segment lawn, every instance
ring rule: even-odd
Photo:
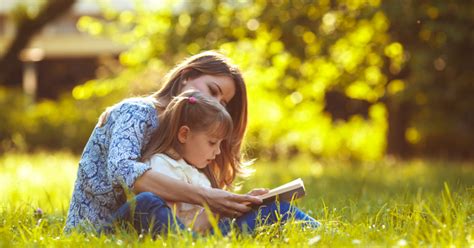
[[[287,246],[304,247],[317,245],[330,247],[341,246],[347,247],[386,246],[392,247],[415,246],[437,246],[474,247],[474,164],[466,162],[423,160],[414,160],[403,162],[387,159],[381,162],[365,163],[352,163],[333,160],[318,160],[301,157],[290,160],[277,162],[257,161],[254,166],[256,172],[242,183],[242,193],[253,187],[273,187],[299,177],[304,180],[308,195],[297,202],[298,206],[312,215],[322,223],[322,227],[316,230],[302,230],[296,223],[289,223],[281,228],[273,226],[261,229],[253,236],[234,233],[227,237],[211,236],[193,239],[188,232],[170,234],[152,241],[148,236],[120,233],[110,236],[74,233],[68,236],[62,233],[76,172],[78,157],[65,153],[38,153],[33,155],[19,154],[5,154],[0,156],[0,247],[21,246],[44,246],[49,247],[80,246],[170,246],[174,247],[207,246],[238,247],[271,246]]]

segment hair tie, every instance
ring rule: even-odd
[[[197,101],[197,99],[193,96],[192,96],[188,98],[188,102],[191,104],[195,104]]]

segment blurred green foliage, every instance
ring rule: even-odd
[[[469,147],[472,135],[463,135],[474,123],[474,116],[466,112],[473,102],[464,96],[473,90],[471,78],[461,62],[455,63],[457,56],[448,54],[458,51],[455,42],[465,42],[467,48],[472,47],[473,35],[458,23],[471,23],[472,17],[461,7],[472,8],[472,4],[459,1],[424,3],[418,6],[417,1],[380,1],[376,0],[316,1],[291,0],[255,1],[166,1],[161,8],[150,10],[138,0],[134,11],[118,11],[103,5],[103,19],[85,16],[76,24],[79,29],[93,35],[106,36],[131,47],[118,57],[125,70],[113,77],[93,80],[76,87],[69,96],[56,103],[41,103],[37,106],[29,106],[30,112],[44,112],[32,115],[30,120],[37,125],[45,124],[44,130],[52,129],[59,138],[43,137],[49,147],[64,147],[76,150],[83,146],[100,112],[107,106],[124,97],[134,94],[148,94],[159,88],[159,83],[165,72],[186,56],[210,49],[218,50],[230,57],[242,70],[247,83],[249,98],[249,128],[246,140],[251,156],[288,157],[298,153],[306,153],[315,156],[347,158],[362,160],[375,160],[384,156],[386,149],[399,140],[401,144],[422,152],[431,144],[451,140],[452,147]],[[331,91],[340,92],[348,98],[360,100],[368,103],[367,115],[354,113],[345,120],[338,120],[325,111],[325,95]],[[35,146],[35,135],[54,136],[45,132],[35,133],[34,128],[28,126],[13,128],[15,122],[9,120],[12,127],[4,132],[30,146]],[[456,31],[447,31],[446,27],[457,27]],[[50,117],[46,106],[54,110]],[[71,116],[63,115],[67,111]]]
[[[153,12],[138,4],[135,12],[116,12],[112,9],[104,9],[104,15],[108,20],[104,21],[84,16],[78,23],[79,28],[92,34],[107,35],[132,46],[128,51],[121,54],[120,61],[131,70],[138,70],[144,73],[155,67],[170,67],[187,55],[210,49],[217,49],[230,57],[242,70],[248,85],[250,122],[247,143],[252,153],[257,156],[290,156],[297,152],[309,153],[320,156],[337,156],[367,160],[379,159],[383,154],[385,146],[386,112],[384,105],[376,102],[385,94],[386,77],[380,71],[386,58],[399,67],[403,62],[403,49],[401,45],[390,40],[386,33],[389,24],[385,15],[375,7],[380,4],[376,1],[361,1],[349,4],[342,2],[335,6],[325,0],[307,5],[299,1],[252,2],[214,1],[174,3]],[[346,122],[332,122],[331,116],[324,112],[324,97],[326,90],[342,86],[350,97],[372,101],[368,120],[355,115]],[[348,6],[353,9],[342,10]]]
[[[30,99],[22,93],[10,89],[0,88],[0,112],[2,112],[0,119],[1,124],[0,129],[1,150],[8,151],[28,151],[42,149],[48,149],[71,150],[79,153],[83,148],[89,137],[100,113],[106,106],[110,104],[109,99],[93,97],[87,100],[78,100],[66,95],[57,101],[43,101],[37,104],[32,104]]]

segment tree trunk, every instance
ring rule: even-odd
[[[10,77],[10,73],[16,69],[20,68],[22,64],[19,59],[19,55],[23,49],[27,46],[34,36],[45,26],[49,23],[69,10],[75,2],[75,0],[49,0],[43,7],[35,18],[31,19],[28,18],[26,13],[23,13],[24,18],[19,21],[17,31],[13,39],[2,58],[0,60],[0,84],[5,84],[7,79]]]
[[[409,102],[401,102],[399,103],[390,99],[388,99],[386,104],[388,112],[388,119],[387,142],[387,154],[402,158],[406,158],[411,155],[410,150],[409,144],[405,138],[405,134],[409,124],[412,107]]]

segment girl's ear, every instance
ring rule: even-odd
[[[188,137],[190,132],[190,128],[187,126],[181,126],[178,131],[178,141],[183,144],[187,142],[186,141]]]

